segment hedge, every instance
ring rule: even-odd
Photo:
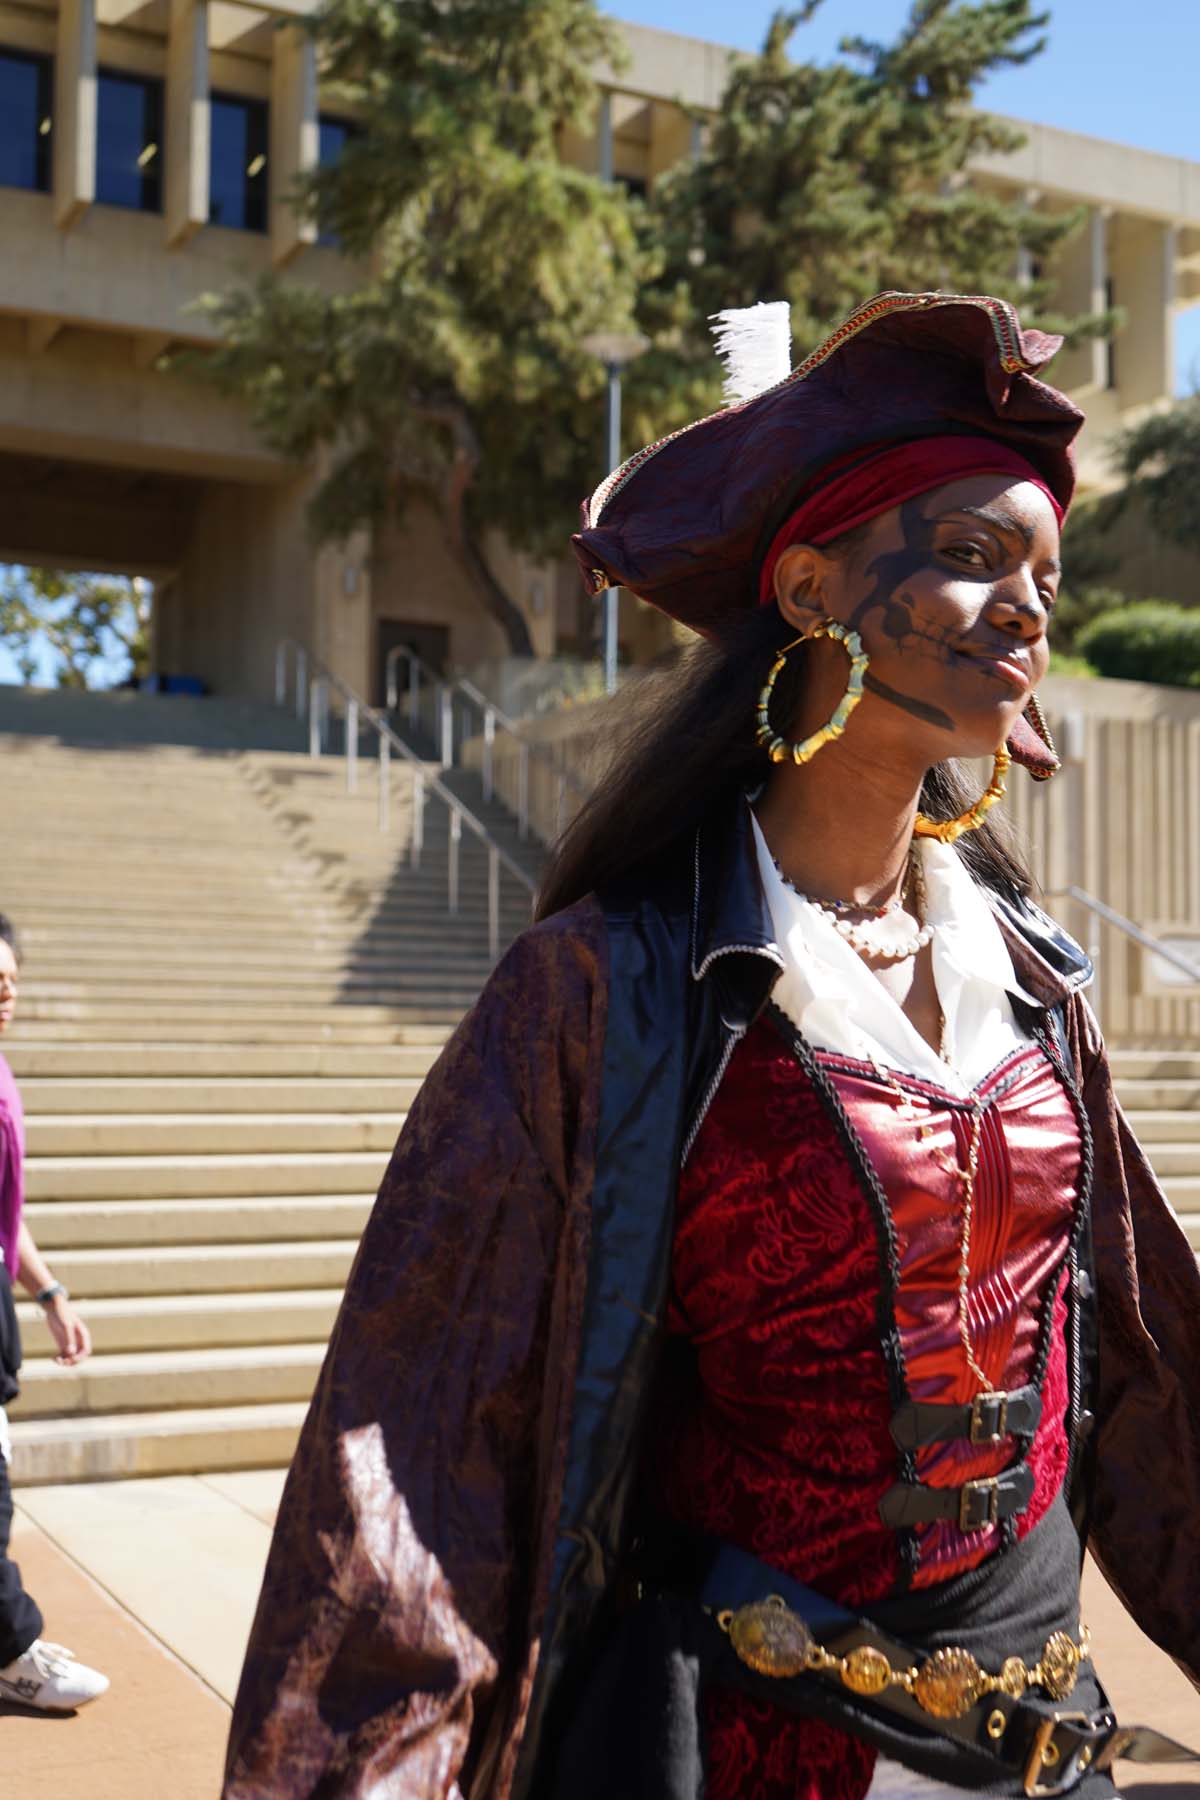
[[[1076,648],[1102,676],[1170,685],[1200,687],[1200,609],[1194,610],[1164,601],[1135,602],[1097,616],[1079,633]]]

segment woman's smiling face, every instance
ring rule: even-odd
[[[954,481],[902,504],[874,520],[841,560],[828,561],[807,546],[784,554],[776,573],[776,590],[782,597],[791,571],[802,574],[806,558],[825,562],[812,589],[820,607],[859,632],[870,660],[865,697],[851,727],[860,741],[872,718],[883,736],[893,735],[881,707],[906,713],[916,742],[931,764],[950,757],[988,755],[1002,744],[1048,666],[1047,628],[1060,577],[1058,521],[1046,494],[1035,484],[1003,475],[978,475]]]

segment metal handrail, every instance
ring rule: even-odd
[[[453,917],[459,912],[459,865],[463,827],[479,840],[488,856],[488,946],[493,960],[499,955],[500,925],[500,875],[503,868],[533,899],[537,884],[491,835],[486,826],[430,771],[424,761],[396,733],[385,718],[344,681],[293,638],[283,638],[276,647],[275,702],[284,707],[288,699],[287,663],[289,650],[295,658],[295,708],[298,719],[309,718],[309,756],[319,758],[328,733],[330,691],[337,690],[345,705],[345,759],[347,792],[357,790],[358,742],[360,727],[365,723],[377,733],[379,744],[379,784],[378,829],[387,830],[390,818],[390,760],[393,749],[413,768],[414,814],[410,856],[411,867],[419,869],[424,843],[424,813],[427,797],[438,799],[448,808],[449,844],[447,870],[448,910]]]
[[[1062,888],[1046,890],[1046,898],[1068,897],[1123,933],[1133,941],[1183,973],[1194,983],[1200,984],[1200,966],[1170,947],[1163,944],[1127,917],[1085,890],[1072,883]],[[1088,948],[1094,965],[1098,964],[1099,946],[1094,944]],[[1099,986],[1098,972],[1095,985]],[[1092,1005],[1099,1007],[1095,998]]]
[[[581,801],[588,798],[589,789],[544,746],[527,740],[518,724],[466,677],[439,678],[408,646],[396,645],[388,652],[385,663],[385,690],[389,715],[400,709],[397,667],[402,659],[407,667],[406,706],[410,728],[418,724],[421,678],[435,693],[436,729],[442,767],[454,765],[453,700],[457,693],[481,713],[483,742],[481,772],[485,802],[491,803],[494,791],[494,749],[497,729],[512,737],[518,747],[516,818],[519,837],[527,838],[529,827],[529,771],[531,759],[546,765],[557,784],[556,829],[561,831],[564,820],[567,791],[571,789]]]

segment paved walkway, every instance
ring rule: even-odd
[[[111,1675],[111,1692],[76,1715],[56,1718],[0,1705],[6,1792],[47,1791],[68,1800],[217,1800],[229,1714],[283,1476],[270,1472],[26,1489],[20,1495],[13,1550],[45,1614],[47,1634]],[[1177,1668],[1136,1630],[1096,1571],[1089,1566],[1085,1583],[1085,1615],[1092,1625],[1097,1661],[1121,1716],[1149,1724],[1200,1746],[1200,1699]],[[1200,1800],[1200,1778],[1122,1765],[1128,1800]]]

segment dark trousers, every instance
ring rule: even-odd
[[[39,1609],[23,1588],[18,1567],[7,1555],[13,1517],[13,1500],[6,1459],[0,1454],[0,1668],[5,1667],[23,1653],[42,1634],[43,1622]]]

